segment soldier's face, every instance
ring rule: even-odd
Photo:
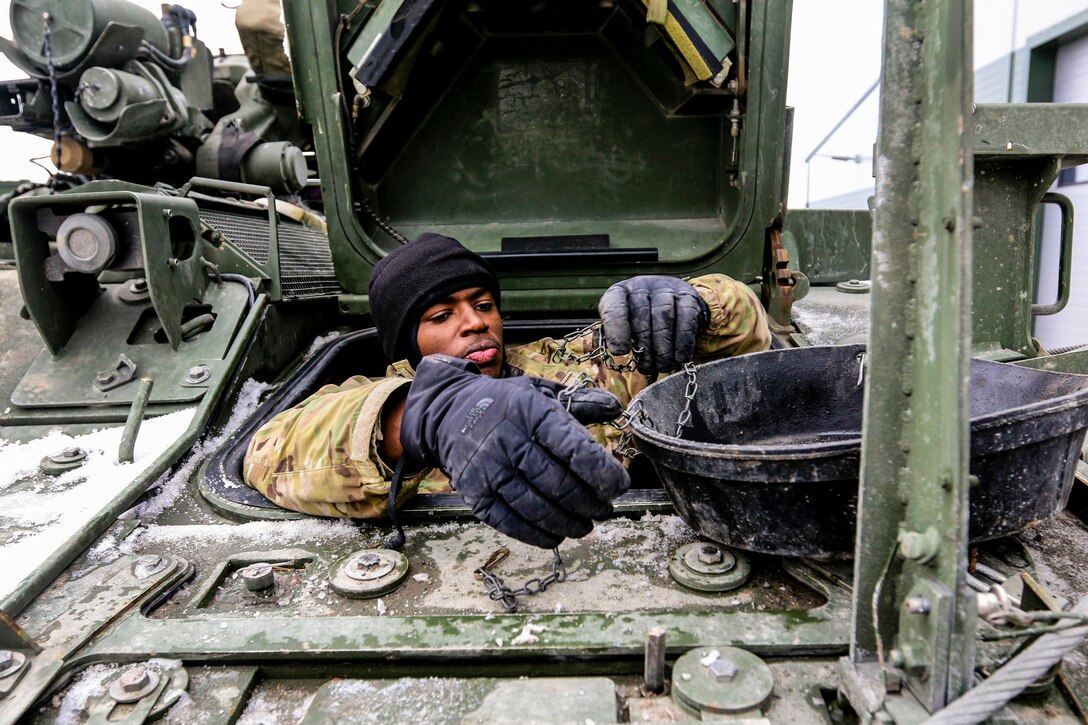
[[[502,342],[502,321],[492,294],[487,289],[474,287],[458,291],[428,307],[421,316],[417,336],[417,343],[420,353],[424,356],[438,353],[471,360],[476,363],[483,373],[496,378],[501,372],[503,359]]]

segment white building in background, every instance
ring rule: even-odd
[[[979,103],[1034,102],[1088,103],[1088,0],[1061,0],[1021,3],[1017,0],[975,2],[975,100]],[[811,154],[807,169],[795,168],[793,174],[806,173],[809,179],[808,204],[811,208],[864,209],[873,193],[872,159],[877,127],[879,88],[859,103],[825,142],[805,154]],[[1075,207],[1071,294],[1067,307],[1058,314],[1036,318],[1034,333],[1046,349],[1088,343],[1088,165],[1064,170],[1052,190],[1070,197]],[[1038,263],[1036,302],[1049,303],[1056,298],[1060,244],[1058,210],[1044,207],[1040,213],[1042,231]],[[800,206],[796,198],[791,205]]]

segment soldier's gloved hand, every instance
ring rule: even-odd
[[[443,468],[476,517],[509,536],[546,549],[557,546],[565,537],[581,537],[593,530],[592,520],[604,518],[612,512],[611,499],[628,489],[630,482],[625,468],[572,417],[558,401],[538,391],[529,377],[497,379],[482,375],[472,361],[441,355],[426,356],[418,366],[407,397],[401,428],[401,440],[407,456]]]
[[[599,424],[614,420],[622,414],[624,407],[618,397],[608,391],[593,387],[571,388],[556,382],[540,378],[528,377],[531,385],[545,396],[554,399],[580,423],[584,425]]]
[[[647,375],[678,370],[693,357],[697,336],[709,322],[709,308],[692,285],[675,277],[646,275],[619,282],[611,286],[601,298],[598,306],[607,349],[613,355],[620,355],[635,350],[638,371]]]

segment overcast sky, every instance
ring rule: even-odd
[[[789,79],[786,100],[795,110],[789,206],[805,206],[807,171],[802,161],[879,76],[883,3],[878,0],[794,0]],[[822,154],[862,156],[861,163],[844,163],[821,156],[813,159],[811,199],[817,199],[871,184],[871,155],[875,132],[876,93],[822,150]],[[1012,16],[1017,0],[978,0],[975,39],[976,66],[1007,54],[1012,44]],[[48,155],[51,142],[0,127],[0,178],[46,180],[46,172],[28,161],[31,157]],[[221,47],[228,52],[241,52],[230,7],[212,0],[191,0],[181,3],[198,13],[198,34],[214,51]],[[1018,35],[1021,43],[1031,28],[1057,21],[1088,5],[1088,0],[1050,0],[1044,3],[1031,3],[1030,24],[1022,15]],[[0,34],[10,37],[6,0],[0,0]],[[18,78],[23,75],[0,56],[0,78]],[[159,0],[135,0],[158,16]]]

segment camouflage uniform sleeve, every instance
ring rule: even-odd
[[[697,339],[694,359],[696,363],[764,350],[770,348],[770,334],[765,310],[753,291],[747,285],[721,274],[709,274],[688,280],[710,308],[710,320],[706,329]]]
[[[373,381],[357,375],[338,386],[325,386],[304,401],[272,418],[254,434],[247,449],[243,470],[246,483],[282,507],[318,516],[372,518],[386,514],[391,472],[378,455],[381,411],[387,399],[411,381],[397,377]],[[404,480],[398,496],[398,505],[412,495],[427,472]]]

